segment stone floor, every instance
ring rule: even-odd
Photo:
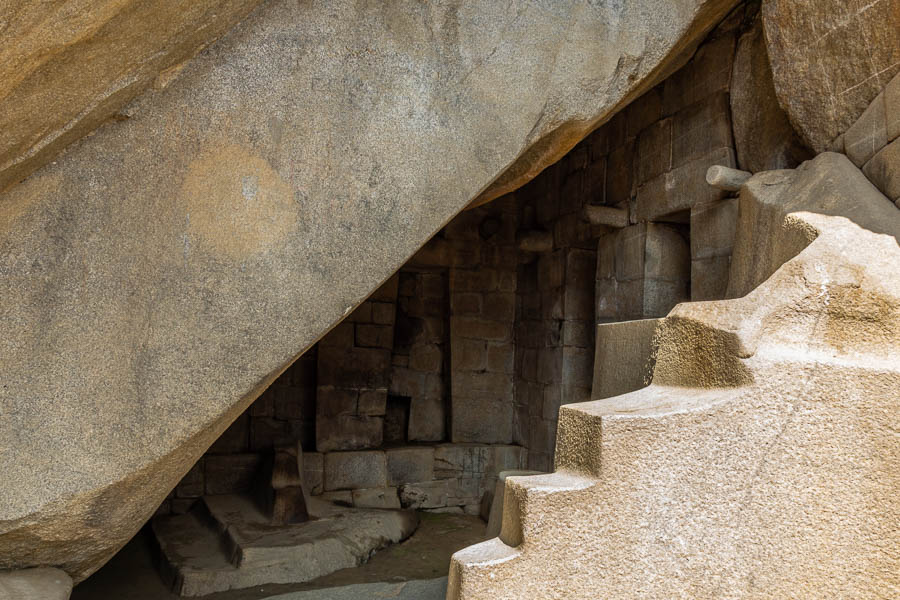
[[[392,597],[422,600],[443,600],[449,563],[450,557],[455,551],[483,540],[485,525],[481,519],[464,515],[421,513],[420,526],[408,540],[376,553],[368,563],[359,567],[339,571],[304,584],[268,585],[206,595],[201,600],[262,600],[285,595],[278,600],[317,600],[328,598],[352,600],[377,597],[379,593],[394,593]],[[154,559],[149,530],[145,529],[123,548],[106,566],[75,588],[71,600],[175,600],[179,598],[167,589],[153,564]],[[405,587],[398,584],[409,582]]]

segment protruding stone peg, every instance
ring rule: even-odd
[[[706,176],[707,183],[713,187],[727,191],[735,192],[740,190],[741,186],[752,176],[752,173],[719,165],[714,165],[708,168]]]
[[[620,208],[605,206],[588,205],[584,207],[584,216],[592,225],[603,225],[618,228],[623,228],[629,225],[628,212],[627,208]]]

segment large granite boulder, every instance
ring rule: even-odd
[[[859,117],[872,100],[900,70],[900,0],[764,0],[762,6],[763,23],[778,98],[794,126],[813,150],[822,152]]]
[[[79,581],[106,561],[137,529],[204,450],[284,368],[382,282],[451,217],[499,180],[494,194],[529,178],[622,106],[678,66],[735,1],[695,0],[624,2],[377,2],[272,0],[189,64],[169,87],[146,94],[123,113],[129,118],[106,125],[0,198],[0,474],[0,569],[55,564]]]
[[[176,76],[181,64],[203,46],[222,34],[248,13],[261,0],[56,0],[50,1],[19,0],[3,3],[0,12],[0,132],[0,191],[19,181],[52,158],[68,144],[96,128],[151,84],[163,87]]]

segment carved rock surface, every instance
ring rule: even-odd
[[[128,108],[129,119],[104,126],[0,198],[0,474],[0,569],[55,564],[79,580],[95,570],[132,536],[205,449],[283,369],[381,283],[447,221],[507,171],[503,186],[527,179],[564,152],[615,110],[677,67],[734,4],[734,0],[694,0],[627,2],[376,2],[272,0],[192,61],[167,88],[146,94]]]
[[[6,0],[0,3],[0,132],[0,191],[17,182],[51,159],[68,144],[93,130],[151,84],[162,87],[176,75],[181,63],[244,17],[261,0]]]
[[[900,442],[896,428],[900,404],[900,250],[896,238],[867,231],[848,218],[801,212],[784,216],[768,233],[777,245],[793,245],[796,254],[753,291],[740,299],[680,304],[660,323],[657,361],[651,386],[616,397],[561,407],[554,474],[507,478],[502,528],[499,537],[457,552],[451,561],[448,600],[498,599],[689,598],[838,597],[877,599],[900,588],[900,528]],[[800,190],[789,180],[780,183],[759,181],[755,197],[782,206]],[[813,211],[818,190],[813,185],[800,203]],[[808,166],[815,171],[829,168],[827,160]]]
[[[822,152],[859,117],[872,100],[900,70],[900,0],[764,0],[762,7],[763,22],[778,99],[797,131],[814,151]]]

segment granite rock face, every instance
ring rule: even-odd
[[[679,304],[660,324],[659,349],[651,386],[624,395],[561,407],[555,474],[507,479],[500,536],[455,553],[451,567],[447,599],[590,598],[699,598],[824,597],[881,598],[900,587],[899,543],[900,439],[895,433],[900,395],[900,277],[897,270],[900,252],[896,237],[864,230],[849,218],[816,214],[816,185],[801,189],[791,177],[776,183],[761,172],[742,188],[742,200],[789,207],[797,194],[809,194],[798,203],[805,211],[784,215],[762,234],[795,253],[749,295],[733,300]],[[827,159],[806,165],[816,173],[832,167]]]
[[[761,21],[756,21],[753,27],[740,38],[735,56],[730,99],[737,163],[740,168],[754,173],[767,170],[793,168],[809,157],[809,151],[794,131],[787,116],[778,104],[768,57]]]
[[[0,572],[0,600],[68,600],[73,587],[72,580],[69,575],[59,569],[47,568],[34,568],[17,571]]]
[[[67,145],[88,133],[116,114],[125,104],[149,86],[163,87],[177,75],[182,63],[245,16],[261,0],[55,0],[49,1],[22,0],[0,3],[0,132],[0,191],[16,183],[50,160]]]
[[[0,471],[9,484],[0,488],[0,569],[55,564],[80,581],[128,540],[210,444],[286,366],[370,293],[462,207],[520,184],[561,155],[609,115],[683,63],[708,30],[733,6],[734,0],[607,3],[454,2],[416,3],[291,2],[278,0],[267,3],[185,67],[173,82],[127,107],[127,119],[108,124],[0,198]]]
[[[778,99],[796,129],[810,147],[817,153],[828,149],[830,143],[847,129],[900,69],[900,0],[764,0],[762,4],[763,25]]]

